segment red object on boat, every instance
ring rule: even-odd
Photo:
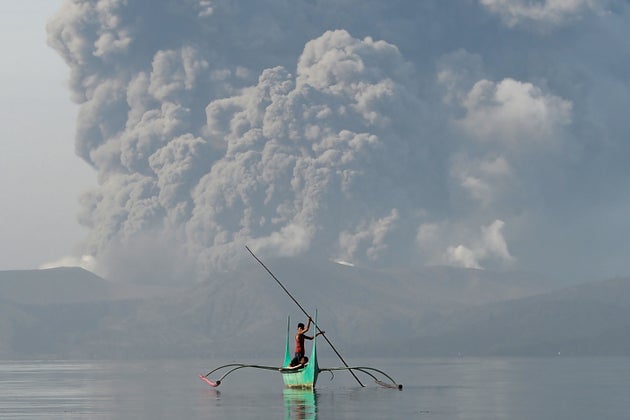
[[[207,383],[209,385],[213,387],[216,387],[220,385],[220,381],[214,382],[210,380],[206,377],[200,374],[199,373],[199,378],[203,381]]]

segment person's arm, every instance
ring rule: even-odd
[[[306,333],[310,328],[312,321],[311,317],[309,317],[308,320],[307,324],[304,330],[303,329],[303,333]]]
[[[304,338],[310,340],[312,340],[314,337],[314,336],[310,336],[304,335]],[[325,331],[319,331],[321,332],[317,332],[315,335],[315,337],[318,336],[325,333]]]

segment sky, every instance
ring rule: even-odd
[[[581,281],[629,274],[630,205],[627,112],[630,106],[629,2],[624,0],[463,0],[458,2],[395,0],[272,0],[265,2],[214,0],[83,1],[2,3],[3,41],[12,60],[3,65],[3,116],[11,118],[2,127],[2,192],[8,195],[2,210],[3,244],[2,268],[25,268],[51,263],[88,261],[91,268],[105,276],[132,280],[173,282],[205,279],[214,271],[228,270],[246,259],[245,243],[265,257],[309,256],[374,267],[448,265],[480,269],[532,271],[560,281]]]
[[[70,93],[67,87],[68,69],[59,55],[47,45],[46,22],[62,4],[62,0],[2,1],[0,3],[0,42],[3,58],[0,68],[0,88],[2,95],[0,102],[0,190],[2,194],[2,205],[0,209],[0,270],[38,268],[42,265],[74,255],[81,255],[79,244],[87,230],[78,223],[79,193],[97,184],[94,171],[74,154],[74,137],[77,107],[70,99]]]

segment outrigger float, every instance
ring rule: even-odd
[[[199,375],[201,380],[214,387],[218,387],[228,375],[240,369],[249,368],[280,372],[286,388],[299,389],[314,389],[316,385],[318,377],[321,372],[331,372],[331,381],[335,371],[341,371],[360,372],[372,378],[378,385],[389,388],[402,390],[403,385],[398,383],[391,377],[382,371],[371,367],[361,366],[351,367],[347,366],[330,368],[323,368],[319,367],[317,355],[317,339],[315,335],[312,341],[312,348],[310,357],[305,365],[290,366],[291,358],[291,340],[290,317],[287,323],[287,336],[284,361],[282,367],[278,367],[252,364],[240,364],[236,363],[224,365],[212,370],[205,375]],[[209,379],[210,374],[225,371],[216,381]],[[317,314],[314,322],[317,330]],[[378,377],[388,380],[383,381]],[[359,385],[364,386],[360,381]]]
[[[391,376],[380,370],[365,366],[349,366],[324,333],[318,326],[316,313],[314,324],[317,333],[313,335],[311,355],[305,365],[290,366],[291,358],[291,334],[290,317],[287,323],[287,336],[284,361],[283,365],[279,367],[261,365],[232,363],[224,365],[212,370],[205,375],[199,374],[199,378],[212,387],[218,387],[228,375],[240,369],[249,368],[280,372],[286,388],[309,389],[314,389],[320,372],[331,372],[331,381],[335,371],[349,371],[360,386],[365,387],[354,372],[365,374],[372,378],[376,384],[388,388],[402,390],[403,385],[396,382]],[[317,334],[322,336],[339,358],[344,365],[343,367],[323,368],[319,367],[317,353]],[[307,312],[257,256],[246,246],[251,255],[258,261],[308,318],[310,318]],[[209,379],[210,375],[220,372],[225,372],[215,381]]]

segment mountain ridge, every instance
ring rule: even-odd
[[[336,346],[357,355],[412,356],[502,355],[537,355],[566,354],[587,355],[630,354],[630,345],[624,335],[630,316],[630,279],[620,278],[554,290],[542,279],[523,273],[507,273],[439,267],[414,270],[378,270],[337,264],[333,262],[286,258],[267,261],[267,265],[310,314],[319,309],[319,322]],[[235,356],[250,357],[276,354],[284,349],[287,313],[294,324],[306,318],[262,268],[253,262],[230,272],[219,273],[196,285],[157,289],[150,285],[129,285],[103,279],[82,269],[0,271],[0,338],[0,358],[126,358]]]

